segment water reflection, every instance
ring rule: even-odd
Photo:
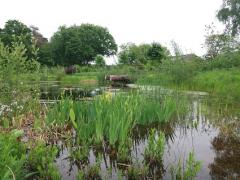
[[[211,143],[215,153],[214,161],[209,165],[210,173],[211,177],[214,179],[240,179],[240,138],[233,134],[229,132],[220,131],[218,135],[215,137]]]

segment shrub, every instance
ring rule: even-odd
[[[24,169],[24,165],[26,161],[26,157],[25,152],[26,154],[26,148],[23,144],[19,142],[18,138],[22,135],[23,131],[12,131],[12,132],[8,134],[4,134],[0,133],[0,177],[3,179],[23,179],[26,173],[26,170]]]
[[[71,65],[73,66],[65,67],[65,69],[64,69],[66,74],[72,74],[76,73],[76,69],[77,70],[75,66]]]
[[[13,116],[21,115],[26,111],[31,111],[33,107],[31,104],[37,99],[39,90],[38,83],[39,77],[36,75],[39,69],[39,64],[36,60],[32,59],[27,59],[26,50],[23,44],[14,43],[11,48],[4,46],[0,41],[0,88],[1,94],[0,99],[2,104],[10,107],[11,109],[11,113],[5,114],[5,117],[11,120]],[[11,107],[13,104],[17,104],[16,108],[17,107],[24,107],[20,109]],[[35,82],[31,83],[26,83],[26,79],[30,80]],[[27,75],[31,73],[31,78]]]
[[[57,168],[54,163],[57,153],[57,148],[44,145],[46,144],[44,143],[39,141],[36,146],[32,149],[31,150],[28,159],[28,166],[29,166],[31,171],[34,172],[38,172],[34,175],[37,177],[41,179],[57,180],[59,179],[60,180],[60,175]]]

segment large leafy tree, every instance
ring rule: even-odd
[[[6,22],[4,28],[0,30],[0,39],[3,43],[4,45],[9,47],[11,48],[16,43],[21,43],[25,46],[26,50],[26,54],[29,60],[30,59],[36,59],[37,55],[37,47],[36,49],[34,38],[33,38],[31,29],[29,28],[24,24],[19,21],[15,20],[10,20]]]
[[[226,24],[226,29],[234,36],[240,33],[240,0],[223,0],[223,4],[221,9],[218,12],[217,16],[219,20]]]
[[[116,54],[117,50],[117,45],[113,37],[106,28],[100,26],[89,24],[83,24],[79,26],[73,25],[75,26],[67,27],[63,26],[59,28],[59,29],[53,36],[50,41],[51,45],[55,64],[66,65],[71,65],[75,64],[84,65],[88,64],[94,61],[94,59],[97,55],[110,56]]]

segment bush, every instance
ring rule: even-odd
[[[25,56],[26,50],[23,44],[14,43],[12,48],[6,47],[0,41],[0,88],[1,94],[0,98],[1,102],[4,106],[11,106],[16,104],[24,108],[11,108],[11,114],[5,114],[5,117],[10,118],[17,115],[21,114],[25,111],[30,111],[30,108],[32,108],[31,103],[36,100],[37,94],[39,89],[38,84],[39,77],[36,75],[39,69],[39,63],[35,60],[32,59],[30,60]],[[26,80],[31,81],[31,83],[26,83]],[[28,76],[29,73],[32,76]]]
[[[104,57],[101,55],[97,55],[95,58],[95,62],[96,66],[101,67],[105,66],[106,65]]]
[[[57,168],[54,163],[57,153],[57,149],[54,147],[46,146],[45,143],[41,142],[38,142],[36,147],[31,150],[28,159],[28,165],[30,168],[32,172],[37,172],[36,176],[41,179],[57,180],[60,179],[60,175]]]
[[[23,144],[18,141],[18,138],[22,135],[22,131],[13,131],[9,134],[4,134],[0,133],[0,177],[3,179],[23,179],[26,172],[25,173],[24,165],[26,161],[26,157],[25,152],[26,154],[26,148]]]
[[[240,51],[236,51],[238,52],[231,52],[223,54],[222,54],[218,56],[214,59],[205,63],[204,64],[203,70],[207,70],[220,69],[231,68],[236,67],[240,67]]]
[[[66,74],[72,74],[76,73],[77,70],[75,66],[68,66],[70,67],[65,67],[65,69],[64,69]]]

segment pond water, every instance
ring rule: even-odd
[[[196,179],[240,179],[240,112],[237,107],[224,111],[222,106],[215,105],[207,95],[203,93],[190,93],[188,94],[194,98],[190,98],[191,107],[186,115],[173,120],[169,123],[155,127],[160,131],[164,131],[166,138],[166,145],[163,159],[162,168],[155,170],[154,171],[149,179],[171,179],[171,174],[170,172],[171,166],[176,166],[180,160],[185,162],[189,153],[193,151],[197,160],[201,161],[202,164],[201,169]],[[144,150],[147,144],[148,133],[150,129],[149,127],[137,127],[132,136],[134,142],[131,151],[131,162],[136,166],[142,167],[143,157]],[[75,163],[70,161],[69,156],[69,148],[63,146],[58,158],[56,159],[56,163],[61,172],[62,179],[71,180],[75,180],[80,167]],[[122,166],[117,162],[116,157],[113,157],[104,151],[100,151],[103,157],[100,162],[101,172],[101,176],[104,179],[118,179],[118,177],[120,170],[129,165],[127,163]],[[88,159],[88,166],[96,164],[96,157],[98,153],[93,147],[90,151]],[[89,90],[90,97],[93,90]],[[127,179],[123,175],[122,179]]]
[[[85,97],[91,97],[95,95],[101,94],[102,90],[101,88],[97,88],[97,86],[95,85],[82,84],[81,86],[79,85],[63,85],[59,82],[61,81],[44,81],[40,82],[40,99],[43,100],[56,100],[61,99],[61,97],[71,96],[72,97],[75,99],[77,99]]]

